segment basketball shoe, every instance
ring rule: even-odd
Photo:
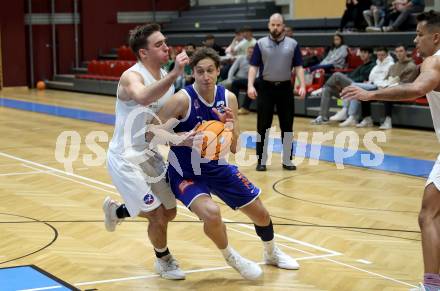
[[[105,216],[105,217],[104,221],[106,230],[110,232],[114,232],[116,228],[117,224],[123,223],[121,222],[125,219],[122,219],[118,218],[116,214],[116,210],[121,204],[107,196],[104,201],[102,206]]]
[[[162,258],[156,258],[155,265],[154,263],[155,270],[162,278],[172,280],[181,280],[185,279],[185,274],[180,268],[176,259],[170,254]]]
[[[233,268],[239,272],[242,277],[248,280],[255,280],[262,275],[262,270],[258,264],[247,259],[246,259],[238,254],[235,250],[231,250],[231,252],[227,258],[226,257],[226,262]]]
[[[295,270],[299,270],[299,265],[296,260],[292,258],[283,252],[277,247],[276,246],[270,251],[265,249],[264,254],[264,258],[265,264],[269,265],[273,265],[283,269]]]

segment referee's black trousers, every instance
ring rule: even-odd
[[[258,93],[257,100],[257,129],[260,139],[256,147],[259,163],[265,165],[267,160],[267,156],[269,129],[271,128],[275,106],[276,106],[282,136],[283,148],[282,163],[287,165],[292,158],[293,127],[294,113],[294,100],[293,89],[290,81],[278,82],[271,82],[260,80],[257,86]]]

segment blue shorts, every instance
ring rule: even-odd
[[[235,210],[249,204],[257,198],[260,194],[260,189],[254,185],[238,170],[236,166],[230,165],[223,165],[215,168],[216,169],[207,174],[197,175],[190,175],[182,177],[172,166],[168,166],[168,177],[172,191],[177,199],[181,201],[186,207],[190,208],[192,202],[200,195],[215,194],[231,208]]]

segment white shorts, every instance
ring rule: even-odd
[[[161,155],[157,154],[150,158],[139,166],[129,161],[119,154],[108,151],[107,156],[107,167],[113,183],[123,198],[130,216],[135,217],[141,212],[149,212],[157,208],[162,204],[167,209],[171,209],[176,207],[176,200],[174,195],[171,190],[169,185],[166,181],[166,165]]]
[[[439,191],[440,189],[440,155],[439,155],[431,171],[427,181],[425,185],[425,187],[432,183],[434,183],[434,184]]]

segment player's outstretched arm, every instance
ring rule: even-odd
[[[150,141],[154,139],[161,141],[161,144],[179,145],[186,146],[191,146],[193,142],[194,134],[193,132],[185,133],[175,133],[174,128],[179,124],[179,120],[186,116],[189,105],[189,101],[186,95],[181,91],[172,96],[163,106],[157,114],[159,119],[153,119],[152,123],[149,127],[147,138]]]
[[[176,63],[175,68],[163,78],[148,86],[145,86],[142,76],[138,73],[130,71],[124,73],[121,77],[120,83],[121,87],[119,94],[119,98],[126,101],[133,100],[138,103],[146,106],[156,101],[164,95],[174,83],[178,76],[182,74],[184,66],[189,62],[189,59],[185,52],[183,52],[177,56],[175,61]]]
[[[351,100],[351,99],[366,100],[376,100],[393,101],[411,99],[422,97],[439,86],[440,82],[440,61],[438,57],[428,57],[422,64],[420,73],[416,80],[412,83],[404,84],[389,88],[373,91],[367,91],[355,86],[351,86],[344,88],[341,94],[341,98]]]

